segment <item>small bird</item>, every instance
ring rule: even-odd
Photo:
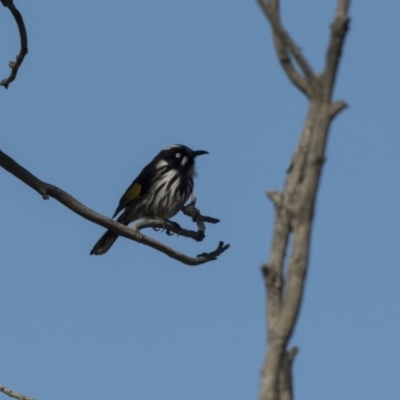
[[[203,150],[194,151],[187,146],[176,144],[164,149],[145,167],[128,188],[121,198],[112,219],[122,212],[117,221],[122,224],[127,225],[136,220],[143,218],[150,218],[166,220],[176,215],[186,202],[193,191],[195,171],[195,157],[209,153]],[[108,229],[94,246],[89,254],[100,255],[106,253],[119,236]]]

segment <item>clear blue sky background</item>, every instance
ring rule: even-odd
[[[218,261],[190,268],[139,244],[121,238],[106,256],[90,257],[89,251],[104,229],[81,218],[53,200],[43,201],[38,194],[1,169],[0,232],[1,267],[0,383],[41,400],[102,399],[244,400],[257,398],[266,341],[264,291],[259,266],[268,259],[274,215],[265,190],[282,188],[286,170],[304,122],[308,103],[288,81],[276,59],[268,23],[254,1],[128,1],[64,2],[45,0],[40,2],[16,1],[27,23],[30,51],[15,83],[1,93],[1,149],[42,179],[64,189],[90,207],[110,217],[126,187],[146,163],[164,146],[179,142],[211,153],[198,159],[198,178],[195,186],[201,211],[221,219],[220,225],[209,226],[203,243],[153,233],[157,237],[191,255],[214,249],[220,239],[233,245]],[[365,0],[351,4],[352,20],[334,95],[347,101],[351,106],[336,119],[332,127],[315,220],[310,268],[304,304],[292,342],[301,349],[294,366],[295,390],[298,399],[336,399],[399,400],[400,347],[399,294],[400,269],[399,244],[400,55],[398,50],[400,3],[396,0],[379,1]],[[335,0],[282,1],[283,20],[316,70],[322,69]],[[6,9],[1,7],[0,76],[8,75],[7,63],[17,54],[19,40],[14,22]],[[190,227],[189,221],[177,216],[180,223]]]

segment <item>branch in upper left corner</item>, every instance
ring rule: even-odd
[[[11,72],[9,76],[5,79],[0,82],[0,86],[3,86],[7,89],[10,83],[14,81],[17,75],[19,69],[25,57],[28,52],[28,43],[27,34],[24,22],[21,14],[18,9],[14,6],[13,0],[1,0],[4,7],[8,8],[14,17],[18,27],[19,31],[21,45],[20,47],[20,51],[15,60],[9,62],[9,67],[11,68]]]

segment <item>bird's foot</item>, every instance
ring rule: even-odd
[[[164,227],[168,236],[172,236],[176,233],[179,237],[180,233],[181,229],[182,229],[178,223],[167,219],[165,220],[164,221]],[[167,222],[175,226],[176,227],[176,231],[172,231],[168,229],[165,225],[165,222]]]

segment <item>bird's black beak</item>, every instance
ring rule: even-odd
[[[198,156],[200,155],[209,154],[209,152],[207,151],[201,150],[197,150],[199,151],[193,151],[192,154],[193,158]]]

